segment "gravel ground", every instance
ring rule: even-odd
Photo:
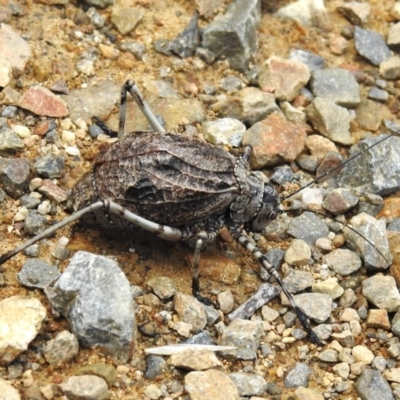
[[[261,249],[284,264],[280,272],[287,287],[308,317],[323,345],[311,344],[284,295],[276,298],[245,320],[238,319],[229,325],[228,315],[256,293],[265,278],[257,262],[224,228],[218,240],[201,255],[201,292],[218,303],[219,312],[199,305],[191,296],[191,272],[188,266],[194,252],[186,244],[165,242],[141,231],[113,235],[80,225],[68,226],[0,266],[0,394],[0,399],[221,399],[389,399],[400,398],[399,288],[400,221],[399,195],[400,143],[394,137],[376,146],[377,152],[352,169],[302,192],[296,201],[282,205],[334,214],[340,222],[348,221],[373,242],[381,254],[331,220],[298,211],[279,217],[264,233],[251,236]],[[120,88],[127,79],[134,80],[167,130],[206,140],[238,156],[246,144],[253,145],[252,168],[262,171],[276,186],[282,198],[348,158],[351,144],[398,130],[400,59],[396,54],[400,47],[400,4],[393,1],[347,2],[327,1],[324,9],[318,1],[298,1],[295,8],[284,8],[290,3],[263,1],[261,13],[256,1],[250,1],[228,22],[240,36],[206,38],[212,23],[229,10],[230,1],[126,0],[110,4],[44,0],[40,2],[1,2],[0,7],[0,107],[0,232],[2,253],[23,242],[26,237],[69,215],[65,200],[75,184],[89,169],[96,155],[117,140],[90,122],[94,115],[107,122],[111,129],[117,130]],[[63,286],[87,296],[88,314],[104,318],[102,335],[80,331],[77,321],[55,298]],[[145,356],[143,349],[182,342],[195,335],[194,342],[238,346],[237,352],[183,354],[175,357]],[[68,282],[65,273],[53,288],[42,290],[63,272],[79,250],[101,255],[108,278],[98,282],[89,257],[85,269],[91,278]],[[128,100],[127,132],[150,129],[132,100]],[[115,317],[113,306],[130,303],[123,307],[122,326],[104,321]],[[115,347],[109,348],[104,336],[119,329]],[[197,10],[201,37],[192,18]],[[109,307],[98,308],[95,298]],[[134,312],[139,331],[132,324]]]

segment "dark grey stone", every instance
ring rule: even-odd
[[[27,215],[24,221],[24,233],[32,236],[36,235],[45,229],[47,222],[46,218],[40,214],[35,210],[29,210]]]
[[[167,362],[165,361],[163,357],[155,355],[147,355],[145,359],[146,366],[145,367],[144,374],[144,378],[149,380],[153,380],[158,376],[164,373],[165,373],[165,371],[169,369]]]
[[[271,181],[279,185],[283,185],[283,184],[288,182],[292,182],[297,179],[290,167],[291,166],[282,166],[274,169],[274,171],[270,178]]]
[[[185,28],[175,39],[170,42],[170,50],[174,53],[178,55],[182,58],[192,57],[195,53],[196,49],[199,45],[200,41],[200,35],[198,25],[198,17],[196,13],[191,19],[189,23]]]
[[[217,59],[224,58],[228,60],[232,68],[242,71],[246,70],[250,60],[257,50],[257,34],[256,29],[261,19],[261,0],[251,0],[244,2],[241,0],[234,0],[229,6],[226,13],[205,27],[202,36],[202,46],[210,51]]]
[[[51,265],[44,261],[39,259],[30,259],[24,264],[22,268],[18,274],[18,278],[21,284],[27,287],[32,288],[38,288],[42,289],[44,288],[56,280],[60,276],[60,272],[55,266]]]
[[[369,91],[368,94],[368,98],[378,101],[383,103],[387,101],[389,97],[389,93],[386,90],[380,89],[376,87],[372,87]]]
[[[26,158],[7,159],[0,157],[0,182],[8,195],[15,199],[20,197],[27,192],[30,178],[30,167],[29,162]]]
[[[65,164],[63,159],[48,152],[45,156],[41,157],[35,162],[34,166],[39,174],[46,178],[52,179],[59,178],[63,177],[65,173]]]
[[[28,208],[26,209],[33,209],[37,208],[40,203],[41,203],[41,199],[27,195],[24,195],[20,198],[21,206]]]
[[[293,59],[302,62],[302,63],[307,65],[311,71],[319,70],[320,69],[324,68],[325,62],[324,58],[315,54],[311,52],[299,49],[294,49],[296,50],[292,50],[289,54],[289,59]]]

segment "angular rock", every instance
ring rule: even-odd
[[[362,400],[380,399],[381,400],[394,400],[395,398],[393,395],[390,387],[386,380],[383,378],[380,372],[375,370],[367,369],[360,377],[357,381],[355,387],[358,394]]]
[[[2,58],[6,60],[11,64],[12,68],[15,68],[20,71],[23,71],[27,62],[32,56],[32,52],[29,43],[23,39],[23,38],[8,25],[3,22],[0,26],[0,53]]]
[[[370,149],[349,163],[345,165],[338,177],[338,183],[341,187],[345,187],[361,193],[366,192],[378,194],[384,196],[395,192],[400,189],[400,152],[397,150],[400,149],[400,138],[396,137],[391,137],[378,145]],[[381,135],[374,138],[364,140],[351,148],[350,152],[350,156],[357,154],[386,137],[386,135]]]
[[[35,162],[34,166],[39,174],[46,178],[50,179],[54,179],[63,177],[65,173],[65,163],[63,158],[54,155],[50,153],[48,153],[41,157]]]
[[[232,68],[243,71],[247,68],[250,59],[257,49],[257,44],[256,29],[261,19],[261,2],[258,0],[251,0],[244,3],[240,0],[236,0],[230,4],[224,15],[215,20],[205,27],[202,36],[202,46],[212,52],[217,59],[224,58],[228,60]]]
[[[359,198],[351,193],[351,192],[345,189],[341,188],[337,188],[329,191],[322,205],[325,209],[331,213],[336,215],[338,214],[342,214],[346,212],[358,204]]]
[[[194,332],[204,329],[207,323],[207,319],[203,304],[202,304],[197,300],[194,297],[186,295],[182,293],[176,293],[174,300],[174,306],[176,310],[181,321],[192,325]]]
[[[339,297],[343,294],[344,290],[338,283],[336,279],[332,278],[330,278],[323,281],[319,282],[312,285],[312,292],[315,293],[324,293],[329,295],[333,299],[335,299]]]
[[[24,143],[15,132],[10,129],[6,127],[1,127],[0,130],[0,152],[13,152],[24,149]]]
[[[284,380],[284,386],[287,388],[296,388],[301,386],[304,387],[308,387],[309,383],[309,378],[312,374],[312,370],[305,364],[301,363],[296,363],[295,367],[290,370],[286,376]]]
[[[60,388],[66,397],[72,399],[83,399],[81,398],[90,399],[105,400],[109,398],[108,388],[107,384],[104,379],[97,376],[91,375],[84,375],[80,376],[72,376],[68,378],[65,382],[59,385]]]
[[[379,72],[382,77],[382,78],[392,80],[397,79],[400,75],[400,57],[396,55],[388,58],[380,64],[379,68]]]
[[[300,265],[305,265],[309,263],[311,258],[311,250],[309,246],[305,241],[298,239],[293,239],[285,253],[285,262],[291,265],[299,266]]]
[[[130,32],[134,30],[138,23],[140,22],[144,15],[144,11],[142,7],[131,7],[133,6],[125,7],[114,4],[112,8],[111,17],[111,21],[122,35],[126,35]]]
[[[367,270],[376,271],[388,269],[392,261],[392,256],[389,247],[388,240],[386,234],[386,225],[384,220],[377,220],[373,217],[365,213],[361,213],[351,219],[350,223],[357,232],[347,229],[344,230],[344,234],[346,239],[347,245],[353,250],[357,252],[360,257],[364,260],[364,265]],[[367,237],[370,243],[369,243],[363,238]]]
[[[355,1],[351,1],[349,2],[343,2],[343,4],[337,7],[338,11],[344,15],[346,19],[348,19],[352,24],[357,25],[362,25],[367,22],[371,10],[371,6],[367,3],[362,3]]]
[[[23,194],[27,192],[30,178],[30,165],[28,160],[24,158],[8,159],[0,157],[0,181],[8,195],[15,199],[20,198]],[[0,134],[1,137],[1,131]]]
[[[203,125],[203,134],[205,139],[209,142],[217,146],[230,145],[234,147],[239,147],[242,141],[243,136],[246,130],[245,125],[237,119],[231,118],[221,118],[213,121],[205,122]]]
[[[315,293],[306,293],[304,294],[300,294],[295,296],[296,303],[301,310],[303,312],[310,318],[318,323],[322,323],[327,320],[330,315],[332,308],[332,298],[329,294]]]
[[[110,364],[97,363],[93,364],[86,365],[80,368],[76,373],[78,375],[94,375],[99,377],[103,379],[107,382],[109,388],[111,387],[115,381],[117,377],[117,371],[115,367]]]
[[[298,217],[292,219],[287,230],[288,234],[296,238],[304,241],[310,245],[314,245],[316,240],[319,238],[327,237],[329,232],[328,228],[324,222],[313,213],[305,212]]]
[[[389,312],[394,312],[399,310],[400,304],[400,295],[393,277],[389,276],[376,275],[367,279],[362,282],[362,294],[373,304],[379,308],[384,309]]]
[[[317,55],[311,52],[300,49],[295,49],[290,51],[289,55],[289,59],[293,59],[299,61],[304,64],[308,66],[311,71],[313,71],[324,68],[325,62],[324,58]]]
[[[216,356],[214,352],[209,350],[191,349],[187,349],[171,356],[168,361],[168,364],[178,368],[181,368],[187,370],[193,370],[197,371],[206,370],[213,368],[222,368],[223,366]]]
[[[353,140],[350,134],[350,113],[344,108],[336,105],[334,101],[328,98],[316,97],[312,102],[305,110],[306,115],[316,130],[331,140],[340,144],[349,145],[353,143]]]
[[[177,289],[174,283],[170,278],[161,276],[160,276],[149,279],[146,283],[161,300],[166,300],[172,297],[176,294],[177,290]]]
[[[169,47],[172,52],[178,55],[182,58],[192,57],[200,43],[200,35],[198,25],[198,17],[196,13],[191,19],[189,23],[181,33],[174,39],[170,43]]]
[[[239,372],[229,374],[229,378],[233,381],[238,388],[240,396],[245,397],[256,396],[260,396],[264,394],[267,388],[267,383],[264,378],[260,376],[251,374],[247,374]]]
[[[253,146],[253,151],[250,158],[250,163],[253,168],[257,169],[276,164],[284,161],[289,162],[294,161],[303,150],[306,137],[306,130],[305,125],[291,122],[286,120],[279,114],[273,113],[263,120],[257,123],[247,130],[243,138],[243,145],[249,145]]]
[[[350,250],[346,249],[337,249],[322,257],[322,262],[338,274],[345,276],[345,275],[349,275],[361,268],[362,263],[360,257],[354,252]]]
[[[284,283],[289,292],[294,294],[301,292],[306,289],[311,287],[314,283],[314,278],[311,272],[307,271],[297,270],[291,270],[287,276],[283,280]]]
[[[66,317],[73,333],[77,336],[81,345],[85,347],[100,345],[106,349],[112,354],[122,360],[126,360],[131,356],[133,336],[135,329],[135,322],[130,285],[117,263],[101,256],[96,256],[86,252],[78,251],[71,260],[68,266],[54,286],[45,290],[52,307]]]
[[[232,358],[242,360],[253,360],[257,358],[257,351],[261,338],[262,330],[262,321],[251,321],[236,319],[227,327],[221,322],[216,325],[218,333],[218,344],[224,346],[235,346],[236,350],[223,351],[219,354],[226,358]]]
[[[62,98],[58,97],[49,90],[41,86],[31,86],[21,97],[19,101],[19,106],[30,111],[39,116],[57,117],[58,118],[64,117],[68,115],[68,110],[66,105]]]
[[[276,56],[271,56],[261,68],[259,76],[259,85],[261,89],[265,88],[269,91],[273,91],[276,99],[283,101],[291,101],[299,94],[301,89],[308,83],[311,75],[308,66],[299,61],[291,59],[286,59]]]
[[[371,30],[363,29],[357,26],[356,25],[354,33],[355,45],[357,52],[375,66],[379,66],[379,64],[387,59],[391,56],[391,52],[384,39],[382,35],[378,33]]]
[[[67,363],[75,358],[79,351],[79,345],[76,336],[67,331],[60,331],[55,338],[49,341],[43,349],[43,353],[46,359],[49,364],[56,364],[62,362]]]
[[[22,285],[32,288],[38,288],[42,289],[44,288],[56,280],[60,275],[60,271],[54,266],[49,264],[42,260],[34,259],[30,259],[25,263],[21,269],[18,274],[18,279]]]
[[[2,332],[0,336],[0,366],[6,366],[12,362],[18,355],[27,350],[28,346],[38,333],[41,327],[42,322],[46,316],[46,310],[39,300],[33,297],[13,296],[0,301],[0,324]]]
[[[207,400],[211,399],[216,400],[240,400],[240,396],[237,387],[229,377],[222,372],[211,369],[207,371],[199,371],[191,372],[185,376],[185,388],[191,399],[202,400]]]
[[[48,198],[51,200],[55,201],[57,203],[61,203],[67,200],[67,193],[57,185],[53,183],[54,182],[49,179],[44,179],[41,186],[38,189],[39,192],[43,194]]]
[[[345,69],[337,68],[327,68],[314,71],[312,75],[311,84],[311,90],[315,96],[332,100],[337,105],[345,107],[353,107],[360,103],[360,88],[353,74]]]

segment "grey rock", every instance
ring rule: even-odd
[[[321,361],[332,363],[336,363],[339,361],[338,358],[338,354],[336,350],[332,349],[327,349],[323,351],[318,355],[318,359]]]
[[[89,132],[90,136],[94,139],[98,137],[99,134],[105,133],[98,125],[94,124],[93,124],[89,126]]]
[[[117,3],[112,7],[111,16],[111,21],[122,35],[126,35],[134,30],[139,22],[141,21],[145,13],[143,7],[135,7],[130,4],[123,4]]]
[[[172,51],[170,49],[170,41],[166,39],[162,38],[160,39],[158,39],[153,42],[153,48],[158,52],[167,56],[171,56],[172,55]]]
[[[295,50],[291,50],[289,54],[289,58],[292,59],[299,61],[308,66],[311,71],[319,70],[320,69],[324,68],[325,62],[324,58],[315,54],[311,52],[299,49],[293,49]]]
[[[378,145],[370,149],[352,161],[346,164],[338,176],[338,183],[340,187],[350,188],[355,191],[362,193],[368,192],[378,194],[382,196],[388,195],[395,192],[400,189],[400,137],[391,137]],[[381,135],[374,138],[366,139],[351,148],[349,156],[353,156],[363,151],[368,147],[387,137],[387,135]]]
[[[64,245],[59,243],[57,243],[51,247],[50,251],[52,256],[58,260],[66,260],[70,255],[70,251],[67,246]]]
[[[396,285],[395,279],[390,276],[376,275],[362,281],[362,294],[373,304],[379,308],[387,310],[389,312],[394,312],[399,310],[400,304],[400,295]]]
[[[290,166],[285,165],[287,166],[283,166],[275,168],[273,173],[270,178],[271,181],[279,185],[283,185],[285,183],[289,182],[293,182],[296,178]]]
[[[228,92],[237,91],[243,88],[244,84],[243,80],[239,77],[235,76],[227,76],[222,79],[219,86],[223,91]]]
[[[198,17],[196,13],[191,19],[189,23],[185,28],[175,39],[170,42],[170,50],[174,53],[178,55],[182,58],[190,57],[194,55],[197,47],[199,46],[200,40],[200,35],[198,27]]]
[[[313,72],[311,80],[311,90],[315,96],[329,99],[338,105],[345,107],[358,105],[361,101],[360,96],[360,88],[353,74],[346,70],[339,68],[328,68],[324,69],[318,69]]]
[[[308,271],[296,270],[291,270],[288,276],[286,276],[283,280],[284,283],[289,292],[294,293],[292,294],[298,293],[306,289],[311,287],[314,283],[314,278],[312,273]]]
[[[389,94],[386,90],[380,89],[376,87],[372,87],[369,91],[368,94],[368,98],[384,103],[385,102],[389,99]]]
[[[293,239],[285,253],[285,262],[290,265],[294,265],[298,266],[301,265],[305,265],[309,263],[311,258],[311,250],[309,246],[305,241],[298,239]]]
[[[356,25],[354,33],[355,45],[357,52],[375,66],[379,66],[379,64],[387,59],[391,56],[391,52],[384,39],[382,35],[378,33],[371,30],[363,29],[357,26]]]
[[[86,13],[87,17],[89,18],[91,23],[97,28],[101,28],[104,27],[105,23],[105,18],[93,7],[91,7]]]
[[[35,210],[29,210],[27,215],[24,221],[24,233],[28,235],[32,236],[36,235],[45,229],[47,222],[46,218],[40,214]]]
[[[309,378],[312,374],[312,370],[305,364],[301,363],[296,363],[296,365],[293,369],[292,368],[284,379],[284,386],[287,388],[296,388],[301,386],[304,387],[308,387],[309,383]]]
[[[56,280],[61,275],[59,270],[55,266],[51,265],[46,262],[42,260],[31,259],[26,262],[18,273],[18,279],[22,285],[32,288],[38,288],[42,289],[44,288]]]
[[[14,106],[6,106],[1,112],[1,116],[8,119],[14,118],[17,114],[18,110],[18,108]]]
[[[251,321],[239,319],[236,319],[227,327],[221,322],[216,325],[218,333],[218,345],[235,346],[237,350],[233,350],[220,352],[221,356],[231,359],[246,360],[253,360],[257,358],[257,350],[259,346],[263,329],[263,325],[261,321]]]
[[[165,361],[163,357],[155,355],[147,355],[145,359],[146,366],[145,367],[144,374],[144,378],[149,380],[153,380],[158,376],[164,373],[165,373],[165,371],[169,369],[167,362]]]
[[[43,353],[46,360],[49,364],[56,364],[62,362],[67,363],[75,358],[79,351],[79,344],[76,336],[69,332],[64,330],[58,333],[55,338],[49,341],[43,349]]]
[[[348,190],[341,188],[337,188],[329,191],[322,205],[325,209],[331,213],[336,215],[338,214],[342,214],[346,212],[358,204],[359,198],[353,194]]]
[[[345,145],[351,145],[353,142],[350,132],[350,113],[343,107],[336,105],[332,99],[325,97],[316,97],[308,107],[305,110],[306,115],[316,130],[317,130],[323,135],[335,142]]]
[[[332,298],[329,294],[315,293],[303,293],[295,296],[295,301],[298,306],[308,317],[312,319],[318,323],[322,323],[327,320],[331,313],[332,307]]]
[[[358,214],[364,212],[372,216],[376,216],[383,208],[384,204],[384,201],[382,197],[376,194],[370,193],[365,193],[361,199],[360,200],[355,209],[355,213]]]
[[[294,326],[295,322],[296,322],[297,316],[295,313],[289,311],[284,314],[283,319],[285,323],[286,327],[290,327]]]
[[[387,361],[383,356],[376,356],[372,362],[371,366],[380,372],[382,372],[386,369]]]
[[[6,196],[6,192],[2,189],[0,187],[0,203],[1,203],[5,200],[7,195]],[[22,203],[21,205],[23,206]]]
[[[187,344],[191,344],[210,345],[215,345],[215,343],[212,339],[211,336],[208,331],[203,331],[195,335],[190,338],[186,339],[183,343]]]
[[[207,319],[203,304],[193,297],[186,295],[182,293],[177,293],[174,298],[174,307],[181,321],[188,324],[191,324],[194,332],[204,329],[207,323]]]
[[[97,376],[93,375],[84,375],[80,376],[73,376],[69,377],[66,381],[59,385],[60,389],[67,398],[73,399],[77,399],[81,398],[90,399],[104,400],[109,398],[108,388],[107,384],[105,380]]]
[[[355,387],[358,394],[362,400],[371,400],[375,399],[384,400],[394,400],[395,398],[388,382],[384,379],[379,371],[372,370],[368,369],[363,373],[357,381]]]
[[[13,152],[24,149],[24,144],[23,142],[17,134],[12,130],[5,127],[1,127],[0,130],[0,152]]]
[[[26,209],[33,209],[37,208],[41,201],[39,198],[33,197],[29,195],[24,195],[20,198],[21,206],[28,208]]]
[[[247,374],[238,372],[236,373],[232,373],[228,375],[229,377],[235,384],[238,388],[240,396],[246,397],[255,396],[260,396],[265,393],[266,389],[267,383],[264,378],[260,376],[252,374]]]
[[[207,326],[213,326],[218,319],[220,318],[220,314],[219,313],[214,307],[205,305],[204,307],[206,314],[207,322]]]
[[[139,42],[135,42],[127,41],[120,44],[120,50],[128,52],[134,55],[137,60],[142,60],[146,52],[146,46]]]
[[[393,221],[388,224],[387,230],[392,231],[400,232],[400,218],[395,218]]]
[[[329,231],[325,223],[319,218],[314,214],[309,212],[305,212],[300,216],[292,219],[287,229],[287,233],[295,238],[303,240],[309,244],[313,246],[318,238],[327,237],[329,232]]]
[[[354,252],[350,250],[346,249],[337,249],[322,257],[322,262],[337,273],[344,276],[349,275],[354,272],[361,268],[362,263],[360,257]]]
[[[39,246],[38,244],[34,244],[23,250],[23,254],[24,254],[30,257],[37,257],[39,254]]]
[[[313,331],[317,336],[320,340],[327,340],[331,336],[333,328],[332,329],[332,325],[328,324],[321,324],[314,328],[313,327]]]
[[[261,19],[261,0],[251,0],[244,2],[240,0],[236,0],[228,6],[226,13],[212,22],[204,28],[202,39],[202,46],[212,52],[218,59],[223,57],[229,61],[231,67],[242,71],[246,70],[250,59],[257,49],[257,40],[256,29]]]
[[[41,157],[35,162],[34,166],[39,174],[46,178],[52,179],[59,178],[63,177],[65,173],[65,164],[63,159],[48,152],[45,156]]]
[[[373,217],[365,213],[361,213],[351,219],[350,223],[356,232],[345,228],[344,234],[346,239],[347,245],[359,255],[364,261],[364,265],[367,270],[374,271],[383,270],[388,268],[392,261],[392,256],[389,247],[389,243],[386,234],[386,225],[384,220],[377,220]],[[365,239],[366,236],[374,245],[372,247]]]
[[[112,354],[118,358],[125,361],[129,358],[135,329],[135,322],[131,290],[130,285],[117,263],[101,256],[97,256],[86,252],[80,251],[74,255],[65,271],[52,288],[46,288],[45,292],[53,308],[66,317],[73,333],[77,336],[81,345],[85,347],[100,345],[105,348]]]
[[[8,195],[15,199],[20,198],[23,194],[27,192],[29,184],[30,174],[30,167],[29,162],[26,158],[7,159],[0,157],[0,182]]]
[[[340,306],[346,308],[350,307],[357,301],[357,297],[353,289],[347,288],[349,289],[346,289],[340,298],[339,303]]]

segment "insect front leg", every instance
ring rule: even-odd
[[[250,251],[253,255],[267,272],[274,276],[274,277],[282,289],[282,290],[290,302],[302,324],[306,330],[309,335],[312,342],[317,344],[322,345],[319,339],[312,330],[310,325],[306,316],[300,309],[297,305],[291,293],[287,289],[275,267],[271,264],[269,262],[266,257],[262,254],[261,250],[251,242],[246,232],[234,227],[235,228],[230,228],[230,232],[235,239],[236,240]]]

